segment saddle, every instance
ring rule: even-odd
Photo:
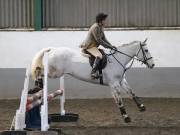
[[[103,84],[103,77],[102,70],[106,67],[107,63],[107,58],[106,54],[102,49],[98,49],[101,53],[103,57],[102,58],[100,62],[99,63],[98,68],[99,74],[99,78],[97,79],[100,79],[100,84]],[[85,50],[83,50],[83,53],[85,53],[85,55],[89,55],[89,63],[92,68],[95,60],[95,57]]]

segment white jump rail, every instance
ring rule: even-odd
[[[28,92],[29,81],[30,75],[30,66],[26,68],[26,73],[24,83],[24,87],[22,91],[20,105],[19,109],[16,111],[15,122],[15,130],[22,130],[26,127],[25,120],[26,107]]]
[[[44,69],[44,79],[43,94],[43,103],[41,107],[41,131],[47,131],[49,129],[48,118],[48,98],[47,100],[48,94],[48,53],[44,53],[43,61]]]
[[[64,107],[65,101],[65,94],[64,81],[64,77],[63,75],[60,79],[60,90],[62,90],[62,95],[60,97],[60,113],[63,117],[65,115],[65,111]]]

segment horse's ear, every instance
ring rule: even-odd
[[[143,42],[145,44],[148,39],[147,37]]]

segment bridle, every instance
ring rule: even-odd
[[[123,68],[124,70],[123,75],[124,77],[124,75],[127,70],[131,68],[134,62],[134,60],[136,60],[142,62],[142,63],[148,65],[146,66],[150,67],[148,63],[148,61],[152,59],[154,57],[151,57],[147,58],[145,50],[144,51],[143,46],[146,46],[145,42],[143,45],[140,41],[140,47],[136,55],[132,56],[130,55],[120,51],[116,49],[111,49],[110,54],[106,54],[109,56],[112,56]],[[115,53],[119,53],[131,58],[132,59],[131,64],[127,67],[124,65],[116,58],[114,54],[117,54]],[[142,60],[141,60],[137,58],[140,52],[141,50],[142,52],[143,57]],[[120,82],[121,83],[123,78],[123,76]],[[113,51],[115,52],[112,52]]]
[[[144,59],[140,60],[139,59],[137,60],[143,63],[148,66],[149,66],[148,61],[152,59],[154,57],[151,57],[147,58],[145,51],[149,51],[148,50],[144,50],[143,47],[144,46],[146,46],[146,44],[141,44],[141,41],[140,44],[140,48],[136,56],[138,56],[140,51],[142,51],[143,58]]]

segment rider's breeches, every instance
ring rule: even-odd
[[[97,47],[93,47],[86,50],[87,51],[92,55],[97,58],[97,57],[101,59],[102,59],[102,55],[100,51],[99,51]]]

